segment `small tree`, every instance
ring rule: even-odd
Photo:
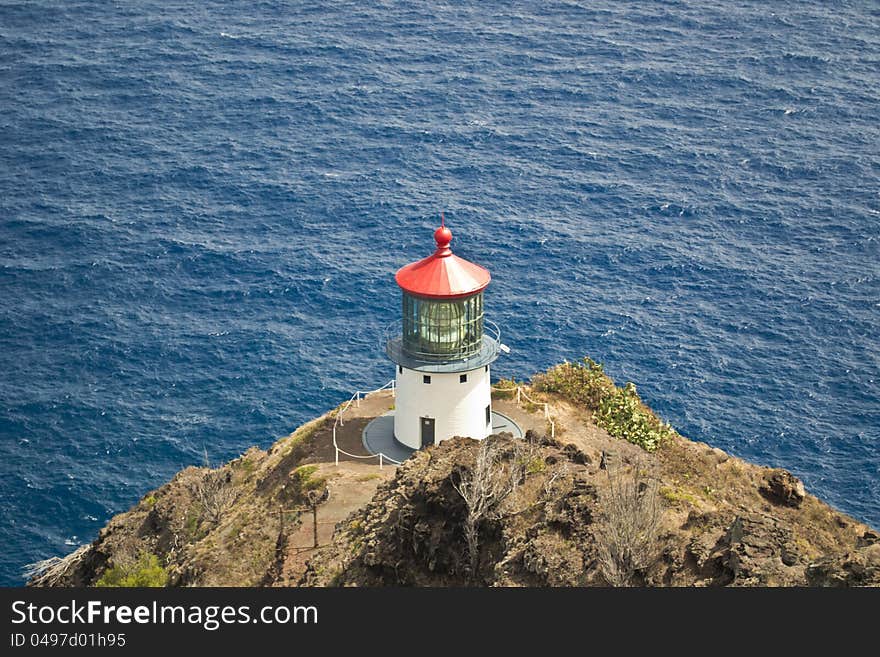
[[[504,514],[505,501],[513,494],[523,476],[524,464],[517,447],[513,448],[514,454],[505,459],[503,442],[491,437],[480,441],[473,467],[461,471],[459,481],[452,484],[464,500],[467,512],[464,522],[464,532],[467,544],[471,579],[476,579],[479,562],[479,526],[484,520],[501,518]]]
[[[121,563],[106,570],[94,585],[97,587],[165,587],[168,581],[168,574],[156,555],[148,552],[142,552],[135,562],[124,558]]]
[[[613,586],[634,586],[636,576],[643,572],[655,562],[658,552],[658,535],[662,511],[658,496],[657,485],[643,476],[643,471],[637,461],[627,472],[617,468],[609,472],[608,486],[605,493],[601,495],[603,521],[597,533],[600,569],[606,581]]]

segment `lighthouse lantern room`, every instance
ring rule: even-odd
[[[483,439],[492,431],[490,365],[503,347],[497,326],[484,317],[483,293],[492,278],[487,270],[453,254],[451,248],[452,233],[444,224],[435,231],[436,250],[431,256],[402,267],[396,274],[396,281],[402,291],[402,318],[391,326],[386,339],[386,353],[397,366],[394,423],[394,438],[409,448],[418,449],[455,436]]]

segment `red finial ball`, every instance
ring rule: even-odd
[[[445,249],[449,247],[452,239],[452,234],[449,228],[444,225],[437,229],[434,233],[434,238],[437,244],[438,249]]]

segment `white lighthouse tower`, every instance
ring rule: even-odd
[[[490,365],[497,357],[501,346],[498,327],[483,317],[483,293],[492,278],[487,270],[453,254],[450,247],[452,232],[442,224],[434,233],[437,248],[431,256],[402,267],[396,274],[396,281],[402,291],[402,319],[395,323],[386,344],[386,353],[397,366],[394,420],[394,438],[408,448],[419,449],[455,436],[483,439],[492,432]]]

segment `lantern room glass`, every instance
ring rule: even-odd
[[[424,299],[403,293],[403,349],[411,356],[418,359],[437,361],[455,360],[479,353],[482,344],[483,328],[483,301],[481,292],[463,299],[447,300]]]

